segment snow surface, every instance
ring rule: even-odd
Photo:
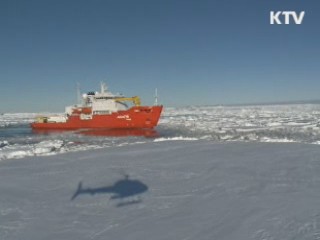
[[[21,159],[0,161],[0,240],[10,240],[33,239],[31,240],[82,239],[139,240],[143,239],[164,240],[203,239],[236,240],[285,240],[289,239],[308,240],[320,239],[320,146],[316,145],[296,143],[267,143],[237,142],[215,143],[208,141],[165,141],[69,153],[44,157],[28,157]]]

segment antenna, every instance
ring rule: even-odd
[[[154,96],[155,100],[154,105],[157,106],[158,104],[158,92],[156,87],[155,90],[155,98]]]

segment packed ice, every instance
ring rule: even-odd
[[[166,130],[163,132],[171,132],[180,133],[185,137],[190,137],[220,141],[244,141],[267,142],[288,142],[317,143],[320,139],[320,105],[314,104],[299,104],[295,105],[271,105],[249,106],[195,106],[180,108],[167,108],[161,122],[161,126]]]
[[[0,128],[21,125],[29,123],[31,123],[33,120],[39,113],[2,113],[0,116]]]
[[[289,105],[265,105],[243,106],[201,106],[171,107],[165,108],[156,131],[152,136],[148,135],[124,134],[124,136],[99,134],[82,134],[82,131],[50,132],[39,133],[31,130],[29,124],[33,121],[36,116],[44,114],[34,113],[7,113],[0,115],[0,159],[19,158],[26,156],[48,155],[72,151],[76,151],[100,148],[105,147],[113,147],[151,142],[168,141],[190,141],[203,140],[221,142],[231,141],[260,142],[294,142],[312,144],[320,144],[320,104],[291,104]],[[49,112],[43,115],[50,115]]]

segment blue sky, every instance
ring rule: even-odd
[[[320,99],[320,0],[214,0],[208,1],[170,0],[76,0],[72,1],[56,0],[19,0],[0,0],[0,112],[63,111],[65,105],[74,103],[76,99],[75,86],[78,81],[85,92],[98,89],[100,81],[105,81],[113,92],[120,92],[129,96],[140,95],[144,103],[153,104],[154,88],[158,88],[160,101],[166,106],[255,103]],[[269,25],[269,11],[288,11],[307,12],[302,25]]]

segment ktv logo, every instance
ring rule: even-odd
[[[297,24],[302,24],[305,15],[305,11],[303,11],[298,14],[294,11],[276,11],[278,12],[271,11],[270,14],[270,24],[283,24],[284,21],[284,24],[292,24],[290,23]]]

